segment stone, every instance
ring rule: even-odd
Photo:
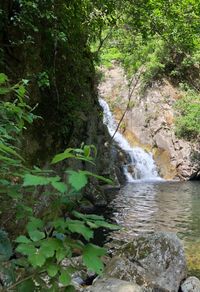
[[[199,159],[197,155],[194,155],[195,149],[199,152],[198,141],[188,141],[178,138],[176,134],[175,119],[176,121],[177,111],[174,107],[176,100],[182,97],[183,93],[168,80],[166,78],[154,82],[144,90],[141,90],[143,85],[139,81],[137,88],[135,88],[131,97],[131,103],[134,105],[127,111],[122,123],[121,132],[126,138],[130,145],[134,147],[138,146],[145,149],[148,144],[148,151],[153,152],[157,146],[157,154],[161,153],[161,156],[154,157],[160,175],[165,179],[171,179],[178,178],[182,180],[187,180],[199,167]],[[118,122],[127,106],[128,88],[128,83],[123,68],[115,62],[110,70],[104,68],[102,71],[105,77],[99,85],[99,90],[100,94],[111,106],[115,118]],[[187,167],[187,172],[181,167],[176,167],[179,163],[176,162],[182,158],[182,164]],[[163,161],[163,151],[166,151],[165,154],[169,159]],[[175,168],[173,165],[175,161]]]
[[[194,181],[197,180],[199,181],[200,179],[200,168],[198,171],[192,174],[189,180],[193,181],[194,179]]]
[[[190,277],[186,279],[181,286],[182,292],[200,292],[200,280],[198,278],[194,277]]]
[[[113,278],[104,278],[100,279],[97,279],[94,284],[90,287],[86,289],[86,291],[91,292],[142,292],[147,291],[147,290],[143,288],[134,283],[129,282]]]
[[[150,288],[165,292],[177,292],[179,288],[181,281],[186,278],[187,272],[186,263],[183,248],[176,234],[159,232],[152,235],[146,235],[137,237],[132,241],[122,246],[116,253],[105,269],[105,275],[108,277],[112,277],[133,282],[141,286]]]

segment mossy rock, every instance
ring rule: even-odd
[[[154,234],[141,236],[134,238],[132,242],[127,243],[117,250],[116,254],[108,264],[105,271],[106,276],[134,282],[141,286],[146,286],[153,289],[160,289],[157,291],[178,291],[181,282],[187,275],[186,263],[183,248],[178,238],[175,234],[158,232]]]

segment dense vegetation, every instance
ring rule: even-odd
[[[105,45],[101,53],[101,63],[108,67],[112,65],[112,60],[116,60],[122,64],[126,70],[127,76],[131,78],[135,73],[140,72],[142,85],[144,89],[152,84],[153,81],[166,77],[182,90],[185,97],[177,106],[181,114],[177,121],[177,132],[179,136],[189,139],[193,138],[197,138],[200,132],[199,122],[200,110],[200,98],[199,94],[200,86],[199,80],[200,74],[200,33],[199,29],[200,15],[200,6],[199,1],[194,0],[176,1],[144,1],[123,1],[124,5],[118,15],[117,21],[114,27],[105,29],[104,35],[110,35],[105,40]],[[191,108],[186,111],[187,107]]]
[[[105,250],[91,243],[94,234],[93,230],[100,227],[109,228],[115,228],[105,222],[102,216],[81,214],[79,209],[82,204],[82,191],[91,176],[95,180],[100,180],[106,183],[111,181],[94,174],[96,153],[96,147],[92,145],[88,146],[81,142],[94,142],[98,148],[96,133],[100,114],[98,108],[93,61],[93,57],[90,51],[90,41],[95,40],[98,28],[104,23],[106,16],[109,12],[109,5],[101,6],[98,11],[99,4],[93,4],[89,1],[0,1],[0,42],[1,46],[0,67],[0,91],[1,97],[0,112],[1,120],[0,143],[0,153],[1,165],[0,169],[1,189],[1,228],[10,232],[9,236],[12,241],[12,246],[5,231],[0,230],[0,289],[19,291],[32,291],[44,289],[73,291],[70,275],[77,269],[69,260],[76,255],[82,255],[84,264],[95,273],[101,273],[103,265],[99,258],[104,254]],[[96,114],[93,120],[96,128],[91,128],[91,119],[96,110]],[[62,263],[65,258],[69,259],[67,266]],[[39,168],[45,164],[45,170]],[[58,288],[59,282],[63,288]],[[57,165],[63,161],[62,166]],[[93,169],[92,173],[87,169]],[[56,152],[61,152],[55,156]],[[70,161],[66,164],[66,159]]]
[[[83,255],[84,264],[95,273],[101,273],[103,266],[100,258],[106,251],[91,243],[95,229],[100,227],[109,228],[117,228],[105,222],[102,216],[81,214],[80,210],[84,188],[91,177],[104,183],[111,182],[107,179],[94,173],[97,169],[94,162],[96,151],[102,155],[103,151],[103,142],[99,143],[97,132],[102,136],[101,113],[97,102],[95,64],[103,64],[109,66],[112,59],[122,62],[129,77],[143,68],[142,79],[146,87],[157,77],[167,76],[177,83],[186,83],[186,96],[176,105],[181,114],[178,120],[178,134],[187,138],[196,138],[199,134],[199,87],[200,35],[199,29],[200,15],[200,5],[198,0],[170,1],[128,1],[101,1],[79,0],[75,1],[55,0],[12,0],[6,1],[0,0],[0,73],[0,155],[0,166],[1,228],[11,231],[12,247],[6,233],[0,229],[0,284],[5,290],[28,291],[51,289],[58,292],[59,282],[66,291],[72,291],[71,276],[74,270],[73,266],[63,264],[63,259],[70,259],[75,255]],[[97,162],[103,163],[97,155]]]

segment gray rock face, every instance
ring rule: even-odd
[[[155,233],[157,234],[141,236],[129,243],[122,246],[107,266],[105,273],[107,277],[112,277],[136,283],[141,286],[156,289],[152,291],[163,291],[174,292],[178,291],[181,282],[186,276],[186,263],[183,248],[179,240],[176,235],[169,233]]]
[[[158,168],[160,176],[166,179],[171,179],[178,178],[182,180],[186,180],[199,169],[200,141],[193,142],[180,139],[175,135],[175,122],[177,114],[174,106],[177,100],[181,98],[184,94],[180,89],[175,87],[168,79],[153,82],[154,83],[141,93],[141,86],[140,82],[135,89],[131,98],[132,105],[126,113],[120,130],[132,146],[139,146],[153,153],[154,159]],[[126,108],[128,100],[128,85],[125,73],[121,67],[117,64],[113,64],[112,68],[108,70],[104,68],[105,79],[99,86],[100,95],[110,104],[117,122],[119,121]]]
[[[194,277],[190,277],[186,279],[181,286],[182,292],[200,292],[200,280],[198,278]]]
[[[98,279],[93,286],[92,286],[85,291],[92,292],[143,292],[148,290],[144,289],[136,284],[130,282],[124,281],[118,279],[112,278],[105,278],[101,279]]]

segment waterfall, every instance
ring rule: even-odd
[[[124,166],[124,173],[126,177],[128,182],[133,182],[136,180],[161,180],[161,178],[159,177],[153,157],[151,153],[148,153],[139,147],[131,147],[129,143],[121,133],[117,132],[114,137],[114,140],[119,146],[122,149],[129,155],[130,159],[130,163]],[[117,127],[117,124],[114,118],[106,101],[101,98],[100,97],[99,102],[103,110],[104,115],[103,120],[104,124],[106,124],[111,137],[113,136]]]

